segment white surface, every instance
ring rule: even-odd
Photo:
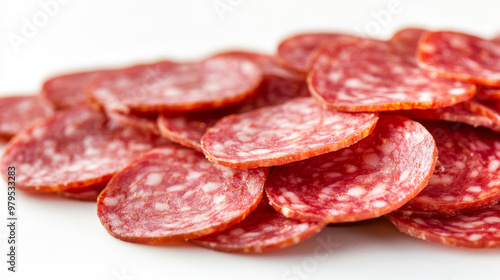
[[[328,227],[318,235],[299,245],[279,251],[260,255],[229,254],[216,252],[189,245],[149,246],[122,242],[108,235],[97,218],[94,204],[53,197],[30,195],[17,191],[18,233],[18,273],[7,272],[6,255],[6,238],[7,192],[3,182],[0,186],[0,279],[101,279],[105,280],[176,279],[437,279],[446,280],[479,279],[498,279],[499,250],[473,250],[454,248],[422,241],[401,234],[389,223],[383,219],[357,224]],[[24,18],[30,19],[43,10],[39,4],[50,0],[0,0],[0,95],[27,92],[36,92],[44,79],[56,73],[85,68],[126,65],[141,61],[153,61],[161,58],[194,59],[225,49],[237,47],[272,52],[281,39],[296,32],[311,30],[335,30],[359,33],[367,27],[372,29],[376,19],[374,15],[387,8],[391,0],[373,1],[297,1],[233,0],[121,1],[73,0],[59,6],[59,10],[30,38],[15,51],[8,38],[11,32],[21,35]],[[399,27],[420,26],[436,29],[453,29],[472,32],[489,38],[500,31],[498,16],[500,1],[433,1],[400,0],[401,11],[382,24],[378,33],[374,28],[367,35],[388,39]],[[214,3],[232,3],[234,7],[222,14],[223,20],[213,7]],[[319,244],[329,240],[334,242],[335,249],[327,251]]]

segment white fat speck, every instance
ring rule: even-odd
[[[175,185],[168,187],[168,191],[171,192],[181,191],[185,189],[185,186],[183,185]]]
[[[119,200],[114,197],[105,197],[103,201],[105,205],[109,207],[113,207],[117,205]]]
[[[476,193],[478,193],[482,191],[482,188],[478,186],[470,186],[472,187],[468,187],[466,190],[466,191]]]
[[[238,236],[243,234],[246,232],[241,228],[237,228],[235,229],[230,231],[229,234],[234,236]]]
[[[225,201],[226,197],[226,195],[220,195],[213,198],[213,203],[215,204],[219,204]]]
[[[374,207],[378,208],[385,207],[387,204],[387,202],[380,200],[376,200],[378,201],[374,201],[371,203]]]
[[[268,149],[256,149],[251,151],[248,153],[255,155],[260,155],[265,154],[270,152],[270,150]]]
[[[201,187],[204,192],[211,192],[219,188],[220,185],[216,183],[212,182],[209,182],[207,183]]]
[[[344,167],[345,165],[345,169],[347,173],[353,173],[357,171],[357,167],[353,165],[349,164],[345,164]]]
[[[363,160],[366,165],[373,167],[377,166],[380,160],[377,154],[373,153],[365,155],[364,154]]]
[[[483,218],[483,221],[487,223],[500,223],[500,217],[496,217],[492,216],[493,217],[487,217]]]
[[[157,203],[159,202],[155,203],[155,210],[162,211],[169,210],[170,208],[169,204],[165,203]]]
[[[449,93],[453,95],[458,95],[466,93],[466,89],[464,88],[454,88],[450,90],[449,89]]]
[[[356,88],[364,86],[365,84],[358,79],[357,79],[352,78],[345,81],[344,84],[347,87],[351,87]]]
[[[477,241],[483,238],[483,235],[481,234],[473,234],[471,235],[467,238],[471,241]]]
[[[365,188],[359,187],[352,187],[354,188],[350,188],[347,193],[348,195],[353,196],[359,197],[363,195],[367,192]]]
[[[406,170],[402,172],[400,176],[399,181],[403,181],[407,179],[409,176],[411,172],[410,170]]]
[[[162,174],[158,173],[151,173],[147,175],[145,184],[152,186],[155,186],[161,183],[161,182],[163,178]]]
[[[291,212],[291,210],[290,209],[286,207],[282,207],[281,209],[281,213],[286,217],[289,217]]]
[[[500,166],[500,161],[498,160],[493,160],[489,163],[488,168],[488,170],[491,172],[495,172]]]
[[[199,178],[204,174],[200,172],[190,171],[186,177],[186,180],[189,181],[194,180]]]

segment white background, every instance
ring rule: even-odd
[[[455,29],[489,37],[500,32],[500,1],[418,1],[414,0],[316,1],[223,0],[125,1],[70,0],[54,9],[44,23],[42,4],[51,0],[0,0],[0,95],[37,92],[43,80],[55,74],[75,70],[126,65],[165,58],[181,60],[197,59],[228,48],[243,48],[272,53],[280,40],[296,32],[316,30],[342,31],[388,39],[394,31],[406,26],[419,26],[434,29]],[[499,279],[500,250],[476,250],[455,248],[426,242],[400,234],[392,225],[383,219],[354,224],[330,226],[311,239],[296,246],[271,253],[252,255],[220,253],[185,244],[166,246],[149,246],[122,242],[108,235],[97,219],[95,204],[69,200],[56,197],[31,195],[17,191],[18,232],[18,273],[7,272],[6,187],[2,182],[0,191],[0,279],[102,279],[106,280],[185,279],[430,279],[452,280],[473,279]],[[21,33],[27,22],[37,23],[36,29],[25,36]],[[13,44],[10,38],[17,35],[25,38],[19,45]],[[392,1],[399,8],[390,13],[388,7]],[[327,251],[321,244],[328,242],[334,245]],[[215,10],[214,3],[227,10]]]

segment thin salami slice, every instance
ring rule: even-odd
[[[433,109],[448,106],[468,100],[475,94],[475,88],[473,84],[433,77],[417,66],[415,57],[400,49],[397,42],[360,39],[334,43],[323,47],[314,59],[314,64],[308,78],[309,87],[312,95],[326,108],[343,111],[382,111],[416,109]]]
[[[308,238],[321,231],[327,224],[323,222],[303,222],[287,218],[275,211],[269,204],[268,198],[264,197],[257,208],[243,221],[223,231],[202,237],[198,239],[190,240],[194,244],[216,250],[222,251],[252,253],[258,253],[275,250],[294,245]]]
[[[113,110],[106,110],[105,112],[108,117],[115,122],[125,127],[132,127],[146,132],[153,133],[159,135],[160,133],[159,128],[157,122],[158,114],[151,114],[137,113],[133,112],[125,113]]]
[[[129,128],[123,128],[110,121],[102,114],[95,112],[85,106],[81,106],[57,113],[53,116],[42,121],[19,134],[10,141],[1,160],[0,166],[6,175],[8,166],[15,166],[18,171],[16,184],[18,188],[30,191],[53,192],[90,187],[107,181],[117,172],[142,153],[149,150],[155,146],[168,142],[152,135]]]
[[[232,114],[238,114],[248,112],[262,107],[281,104],[296,97],[304,97],[309,96],[309,92],[307,88],[307,84],[303,81],[286,79],[281,77],[266,75],[256,95],[239,105],[215,111],[207,111],[185,115],[177,115],[162,114],[159,119],[158,122],[162,136],[187,147],[202,151],[201,146],[201,139],[205,132],[223,117]]]
[[[279,44],[275,58],[278,63],[283,66],[301,73],[306,74],[308,71],[308,62],[315,49],[333,40],[338,40],[339,38],[352,37],[352,36],[336,33],[307,33],[303,34],[299,34],[286,39]]]
[[[220,166],[207,161],[202,153],[176,145],[171,145],[152,150],[136,160],[113,177],[98,199],[97,210],[101,222],[111,235],[119,239],[132,242],[157,244],[196,238],[223,230],[243,220],[258,204],[262,197],[264,183],[267,176],[267,169],[238,170]]]
[[[57,76],[45,81],[42,87],[42,95],[53,104],[56,109],[63,109],[85,104],[86,103],[85,90],[86,87],[89,82],[97,77],[101,74],[106,72],[106,70],[100,70],[96,71],[91,71],[81,72]]]
[[[461,209],[466,212],[496,204],[500,199],[500,140],[497,133],[485,129],[475,128],[459,123],[433,122],[422,123],[433,136],[437,144],[439,155],[434,172],[430,178],[427,187],[414,198],[408,202],[408,205],[426,211],[432,211],[437,212]]]
[[[434,109],[424,110],[406,110],[394,111],[394,114],[398,114],[414,119],[439,120],[454,122],[464,123],[470,125],[474,127],[484,127],[500,133],[500,126],[491,119],[483,115],[477,114],[468,109],[469,105],[469,100],[452,106]]]
[[[219,164],[235,168],[250,168],[280,165],[301,160],[340,149],[350,145],[364,138],[370,134],[379,118],[376,114],[364,113],[346,113],[323,110],[317,106],[312,98],[296,98],[281,105],[265,107],[251,112],[225,117],[207,132],[202,139],[202,149],[209,160]]]
[[[193,63],[175,63],[166,61],[154,64],[138,66],[111,72],[98,78],[91,83],[88,90],[89,99],[110,110],[116,110],[126,113],[133,111],[147,113],[160,113],[164,111],[181,112],[213,109],[238,104],[252,96],[262,81],[262,74],[260,68],[249,60],[232,57],[216,57]]]
[[[7,140],[23,130],[35,122],[44,118],[48,117],[54,113],[54,109],[52,107],[45,99],[38,95],[25,95],[27,96],[4,97],[0,98],[0,138]]]
[[[500,86],[500,44],[478,37],[462,33],[445,31],[439,32],[429,32],[423,35],[418,54],[419,65],[424,69],[441,76],[445,77],[484,85],[495,86]]]
[[[425,186],[434,169],[437,155],[436,145],[432,136],[423,126],[416,122],[401,116],[383,116],[370,136],[347,148],[306,160],[282,166],[275,167],[266,183],[266,192],[274,208],[285,216],[294,219],[326,221],[332,223],[350,222],[373,218],[392,212],[417,195]]]
[[[489,208],[479,210],[469,213],[450,218],[430,218],[412,217],[395,214],[389,214],[387,217],[400,231],[414,237],[425,240],[444,244],[454,246],[474,248],[491,248],[500,247],[500,205],[497,204]]]
[[[293,71],[283,67],[277,64],[275,60],[271,56],[264,54],[246,51],[238,51],[229,51],[218,54],[213,57],[233,57],[250,60],[256,64],[261,70],[264,76],[269,76],[292,80],[303,80],[305,79],[304,75],[299,74]]]

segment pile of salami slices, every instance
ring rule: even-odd
[[[402,30],[386,41],[335,33],[312,33],[296,35],[281,42],[274,56],[244,51],[235,51],[220,53],[195,62],[162,61],[117,69],[107,69],[57,76],[45,82],[39,95],[11,97],[0,99],[0,136],[9,140],[1,160],[2,174],[7,174],[8,166],[16,166],[17,188],[30,192],[51,193],[82,200],[97,201],[97,213],[102,224],[113,237],[130,242],[160,244],[187,240],[197,245],[221,251],[264,252],[296,244],[316,234],[330,223],[353,222],[385,216],[401,231],[415,237],[454,246],[481,248],[500,247],[500,37],[490,40],[456,32],[434,32],[413,28]]]

